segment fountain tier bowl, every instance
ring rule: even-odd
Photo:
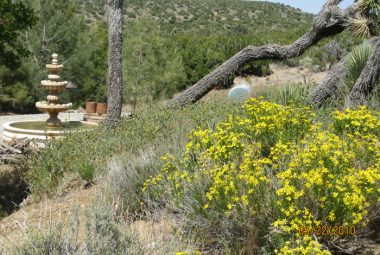
[[[72,121],[62,122],[62,125],[60,127],[52,128],[47,126],[45,121],[21,121],[17,122],[10,122],[3,125],[3,138],[5,141],[14,140],[30,140],[34,139],[41,140],[46,140],[58,138],[73,132],[88,131],[95,128],[97,126],[96,124],[82,121]]]
[[[41,81],[41,84],[46,90],[51,91],[56,91],[57,93],[63,91],[68,83],[67,81],[57,82],[48,80],[45,80]]]
[[[61,71],[63,69],[63,65],[50,64],[46,64],[46,68],[47,68],[49,72],[53,73],[57,73]]]
[[[44,101],[40,102],[36,102],[36,109],[37,107],[40,111],[47,112],[63,112],[67,110],[72,107],[72,105],[71,103],[65,104],[49,104],[48,102]]]

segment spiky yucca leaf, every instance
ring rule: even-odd
[[[355,47],[353,49],[346,57],[346,61],[344,77],[342,81],[341,91],[341,95],[344,97],[350,92],[356,81],[359,77],[369,57],[373,50],[372,46],[366,39],[362,44]]]
[[[359,37],[370,37],[371,35],[371,30],[369,25],[370,21],[364,16],[360,15],[353,19],[353,20],[351,24],[351,29],[352,29],[354,34]]]
[[[359,0],[357,4],[357,5],[361,12],[364,12],[368,10],[372,10],[374,12],[378,11],[380,8],[380,0]]]

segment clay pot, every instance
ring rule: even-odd
[[[96,110],[97,114],[100,115],[106,114],[107,110],[107,104],[105,103],[97,103]]]
[[[92,113],[96,113],[96,102],[86,102],[86,113],[90,114]]]

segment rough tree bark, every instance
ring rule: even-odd
[[[108,107],[105,122],[106,127],[111,127],[115,126],[121,117],[122,99],[123,79],[122,74],[122,49],[123,39],[122,35],[123,27],[123,16],[122,14],[123,0],[108,0],[108,90],[107,101]]]
[[[346,103],[346,107],[352,107],[365,102],[365,98],[373,91],[375,85],[378,83],[380,75],[380,37],[376,37],[372,39],[372,44],[374,47],[373,51],[368,60],[361,73],[349,95],[348,99]]]
[[[340,62],[337,63],[332,66],[324,80],[316,87],[313,89],[310,95],[309,100],[312,104],[318,105],[322,105],[327,99],[331,97],[339,91],[339,88],[341,84],[341,82],[344,77],[344,70],[346,61],[344,57]]]
[[[354,8],[352,7],[342,11],[337,5],[343,0],[328,0],[323,7],[315,19],[312,29],[297,40],[293,44],[284,46],[273,44],[266,45],[261,47],[249,46],[245,48],[224,63],[219,67],[169,102],[169,106],[183,106],[197,101],[214,88],[214,86],[226,80],[230,75],[234,74],[241,69],[244,64],[254,60],[281,60],[296,57],[300,55],[307,49],[325,37],[332,36],[340,33],[346,29],[347,25],[353,16]]]

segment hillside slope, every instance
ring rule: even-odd
[[[166,30],[171,32],[188,33],[216,33],[225,32],[235,34],[240,34],[250,32],[267,31],[269,27],[272,30],[287,30],[296,27],[300,28],[311,25],[313,15],[305,13],[298,9],[282,4],[258,1],[222,0],[165,0],[155,1],[151,0],[147,1],[141,0],[128,0],[124,2],[124,13],[127,21],[132,21],[142,16],[150,17],[157,21]],[[104,18],[106,6],[106,0],[87,0],[85,1],[80,1],[81,7],[90,19]]]

